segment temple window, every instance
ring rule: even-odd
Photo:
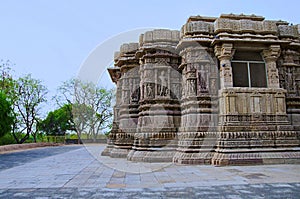
[[[262,57],[259,52],[240,51],[236,51],[231,62],[233,77],[233,86],[236,87],[267,87],[267,79],[265,63]]]

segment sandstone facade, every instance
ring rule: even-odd
[[[245,15],[223,14],[217,18],[212,17],[194,16],[190,17],[180,31],[160,29],[146,32],[140,36],[139,43],[133,43],[123,44],[115,55],[115,67],[108,70],[117,87],[113,127],[109,137],[108,146],[102,155],[126,158],[133,161],[160,162],[173,162],[185,164],[202,164],[225,165],[247,164],[300,163],[300,25],[292,25],[283,21],[266,20],[262,17],[253,15]]]

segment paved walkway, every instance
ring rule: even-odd
[[[115,159],[100,156],[100,152],[104,149],[105,145],[89,145],[87,146],[66,146],[37,149],[14,153],[4,154],[0,155],[0,198],[114,198],[300,198],[300,165],[280,165],[246,166],[217,167],[209,166],[190,166],[176,165],[168,163],[142,163],[130,162],[123,159]]]

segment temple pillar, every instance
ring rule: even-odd
[[[128,160],[150,162],[171,162],[177,146],[177,129],[180,124],[180,104],[179,104],[181,85],[181,75],[177,70],[180,58],[175,52],[175,46],[177,45],[179,38],[179,31],[161,30],[152,30],[154,31],[149,31],[142,35],[142,43],[141,48],[137,55],[140,59],[140,70],[139,70],[141,82],[140,83],[141,90],[138,125],[137,131],[134,136],[134,143],[132,149],[127,157]]]
[[[270,47],[262,52],[262,54],[266,63],[267,76],[268,88],[280,88],[279,83],[279,76],[276,62],[280,54],[280,46],[278,45],[271,45]]]
[[[181,102],[181,125],[178,134],[178,146],[177,151],[173,159],[174,163],[187,164],[210,164],[216,143],[216,139],[217,111],[218,111],[217,106],[218,80],[217,76],[218,76],[217,64],[210,52],[213,50],[208,47],[197,45],[189,45],[185,43],[178,47],[180,54],[183,58],[182,62],[179,68],[182,72],[182,86],[183,88]]]
[[[121,99],[121,91],[122,93],[121,87],[122,87],[120,79],[121,78],[121,74],[119,66],[114,68],[109,68],[108,71],[112,80],[116,85],[116,102],[113,108],[113,118],[112,129],[107,138],[107,146],[103,151],[101,154],[101,155],[106,156],[110,156],[112,151],[114,148],[116,140],[116,138],[119,128],[119,114]]]
[[[139,72],[139,65],[138,61],[135,57],[135,54],[138,48],[138,43],[130,43],[121,45],[119,54],[115,59],[115,65],[119,67],[122,75],[119,80],[120,84],[116,86],[121,98],[118,101],[118,129],[116,134],[115,132],[115,138],[114,147],[110,154],[111,157],[120,158],[126,158],[133,145],[134,135],[136,132],[138,118],[139,96],[140,89],[139,86],[140,81]]]
[[[231,60],[233,56],[234,53],[233,44],[229,43],[223,43],[225,44],[215,46],[215,54],[218,59],[219,59],[220,65],[220,87],[221,89],[234,86],[233,85],[233,80],[231,64]]]
[[[279,75],[280,87],[286,89],[287,93],[286,94],[286,104],[287,112],[289,120],[294,127],[294,129],[300,131],[300,75],[300,63],[299,61],[300,53],[295,50],[290,49],[286,49],[282,51],[282,52],[278,62]]]

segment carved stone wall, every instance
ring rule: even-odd
[[[103,152],[102,151],[101,155],[106,156],[110,156],[112,151],[114,148],[116,140],[116,137],[119,130],[119,112],[121,101],[121,84],[119,80],[121,76],[120,68],[118,67],[114,67],[116,68],[112,68],[108,69],[108,71],[110,75],[112,80],[116,85],[116,103],[113,108],[113,120],[112,129],[107,139],[107,146]],[[117,53],[119,52],[115,53],[116,57],[117,57],[119,53]]]
[[[290,25],[286,21],[265,20],[262,16],[250,15],[223,14],[219,17],[191,16],[179,31],[159,29],[146,32],[140,36],[139,43],[123,44],[115,57],[115,68],[108,70],[117,87],[116,91],[117,96],[113,126],[104,155],[109,155],[113,157],[127,157],[128,160],[154,162],[174,162],[184,164],[202,164],[225,165],[250,164],[300,163],[300,25]],[[249,82],[248,86],[238,87],[235,80],[238,75],[243,75]],[[252,80],[265,83],[252,84]],[[245,67],[243,70],[234,68]],[[259,66],[259,70],[254,69]]]
[[[171,162],[177,146],[177,129],[180,123],[180,103],[179,103],[181,87],[181,76],[178,71],[179,57],[174,50],[179,40],[179,31],[161,30],[152,30],[154,31],[149,31],[142,35],[142,44],[139,52],[136,56],[140,58],[140,67],[139,71],[141,80],[140,82],[141,92],[139,104],[139,116],[137,132],[136,133],[133,147],[127,158],[130,160],[148,161],[146,162],[166,161]]]
[[[295,129],[300,130],[300,52],[292,48],[287,48],[282,51],[282,52],[277,64],[278,64],[279,76],[280,87],[286,89],[287,93],[286,96],[287,112],[289,119],[294,127]]]
[[[134,135],[136,132],[138,118],[139,96],[139,84],[140,80],[139,75],[139,66],[138,61],[135,57],[135,54],[138,49],[138,43],[130,43],[121,45],[119,52],[115,54],[115,66],[120,69],[120,78],[118,79],[117,90],[117,107],[115,111],[117,114],[117,124],[118,130],[114,134],[114,147],[111,151],[109,155],[112,157],[127,157],[129,151],[132,147],[134,138]]]
[[[203,45],[195,45],[195,41],[185,42],[178,46],[182,60],[180,67],[182,74],[182,78],[181,119],[181,125],[178,134],[178,148],[173,160],[174,162],[186,164],[209,164],[213,153],[216,140],[216,135],[215,135],[217,119],[217,108],[218,78],[218,72],[216,60],[213,58],[212,49]]]

